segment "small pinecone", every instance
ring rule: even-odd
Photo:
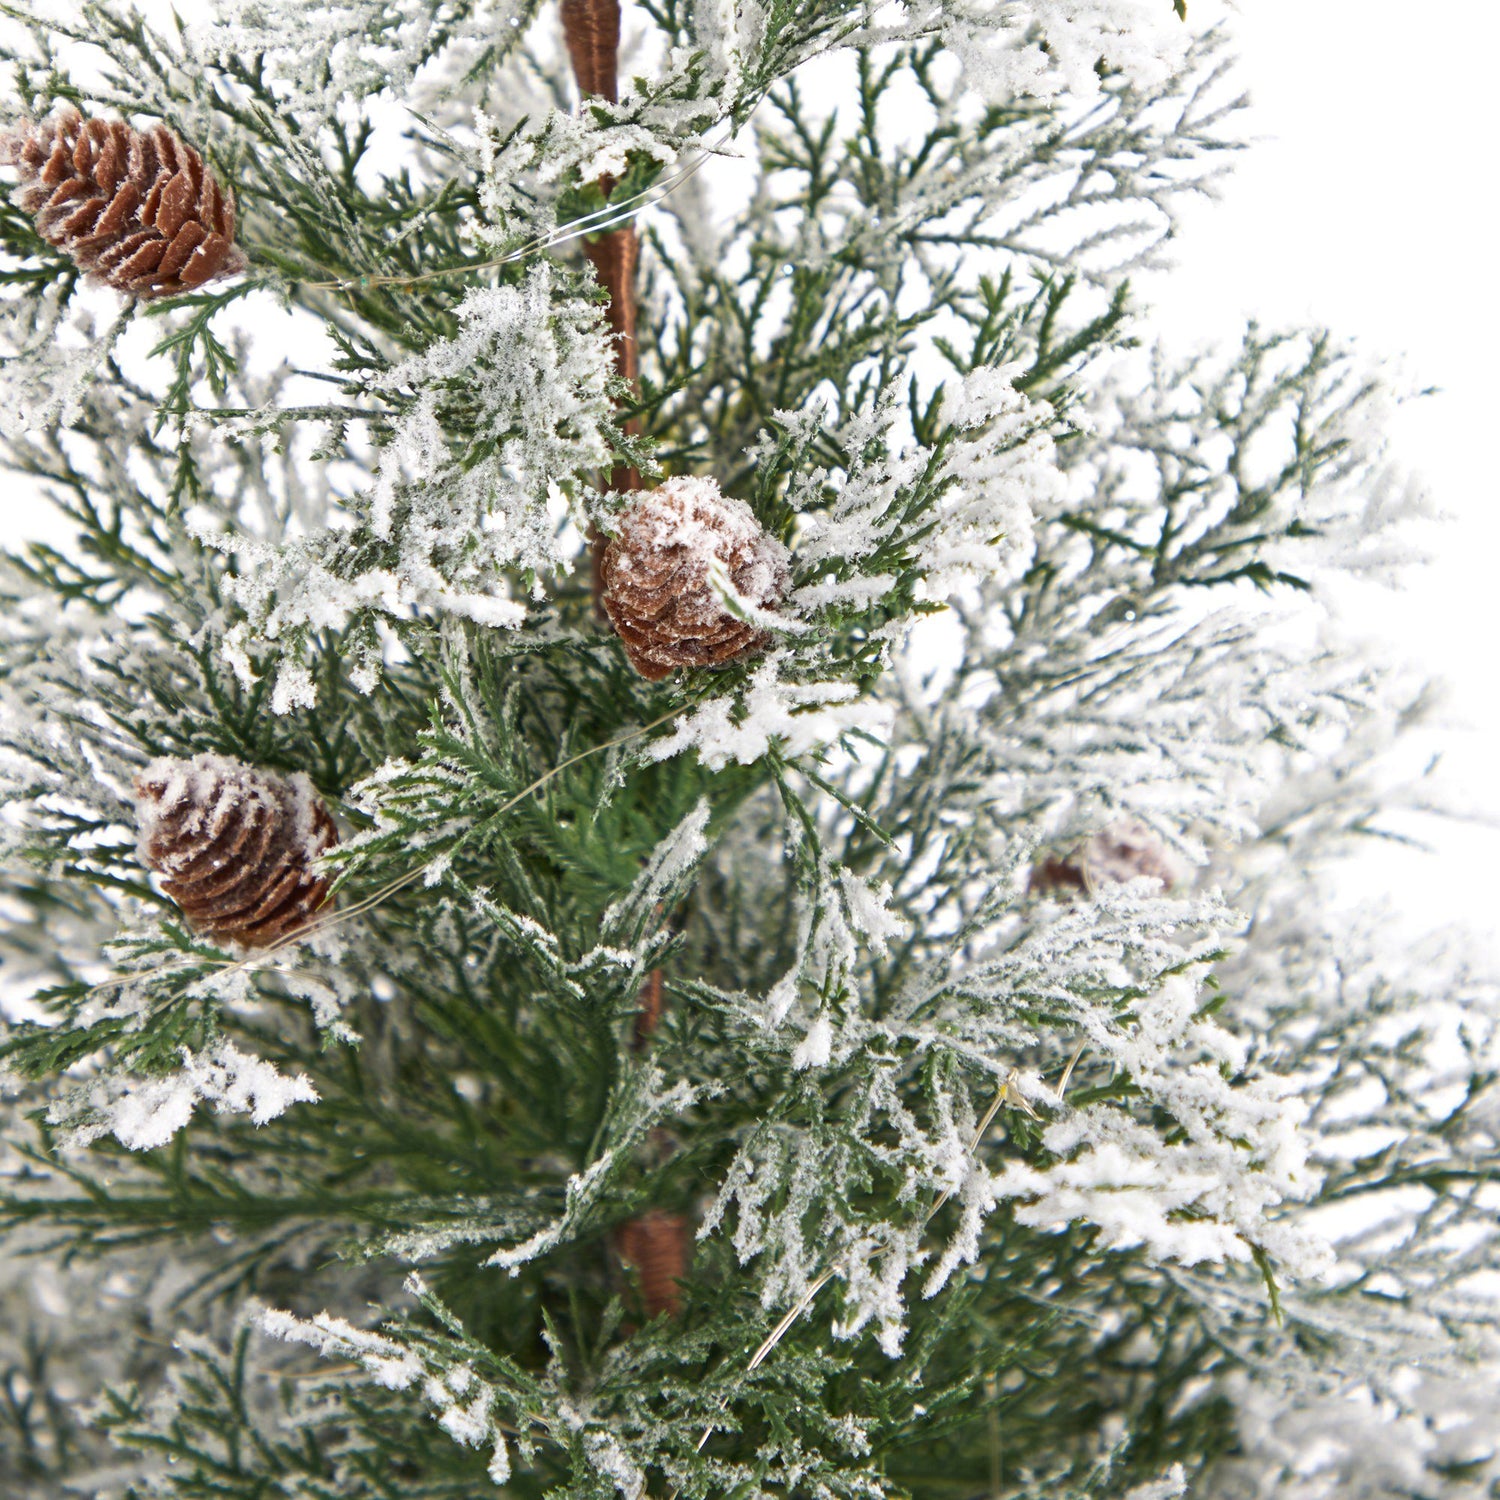
[[[1089,890],[1088,880],[1083,868],[1080,851],[1071,856],[1049,855],[1033,866],[1028,879],[1028,892],[1035,896],[1046,896],[1064,899],[1087,895]]]
[[[664,1313],[674,1317],[681,1308],[680,1281],[686,1274],[689,1255],[690,1233],[687,1219],[681,1215],[661,1210],[651,1210],[620,1226],[616,1232],[616,1246],[622,1261],[637,1272],[642,1302],[648,1317],[654,1318]]]
[[[644,494],[623,514],[618,532],[605,549],[601,569],[601,602],[635,669],[648,680],[659,680],[678,668],[717,665],[765,647],[768,633],[728,612],[710,582],[710,569],[717,561],[740,596],[760,610],[778,606],[789,581],[788,556],[780,543],[764,532],[744,502],[722,495],[713,479],[679,476]]]
[[[38,232],[52,245],[67,252],[82,271],[117,290],[146,300],[190,291],[215,278],[243,272],[248,261],[234,244],[235,212],[233,194],[221,188],[198,152],[164,124],[139,132],[123,122],[84,117],[68,107],[42,122],[21,124],[0,140],[0,162],[18,167],[17,204],[35,218]]]
[[[1028,886],[1030,894],[1065,899],[1090,895],[1102,885],[1121,884],[1144,877],[1158,881],[1164,890],[1171,890],[1180,880],[1180,871],[1158,839],[1143,825],[1132,820],[1115,822],[1066,856],[1052,855],[1040,861],[1031,871]]]
[[[313,871],[312,861],[339,840],[333,821],[305,774],[287,778],[220,756],[204,754],[189,760],[166,758],[151,763],[135,780],[141,861],[162,876],[162,889],[180,908],[194,930],[215,941],[255,948],[269,946],[307,923],[327,899],[330,879]]]

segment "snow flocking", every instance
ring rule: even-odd
[[[540,580],[571,566],[585,522],[575,473],[605,466],[611,452],[610,355],[594,306],[582,298],[557,295],[551,267],[541,264],[518,286],[469,291],[456,311],[460,331],[370,379],[368,392],[394,410],[370,491],[351,502],[355,526],[276,546],[214,531],[202,540],[239,556],[243,570],[230,589],[260,640],[289,651],[274,700],[278,712],[313,702],[312,678],[299,658],[308,635],[370,614],[404,618],[419,609],[495,627],[515,627],[527,617],[526,602],[513,596],[507,578],[516,572]],[[226,659],[244,675],[248,664],[238,637]],[[373,689],[373,672],[361,685]]]
[[[130,1150],[145,1151],[162,1146],[187,1125],[196,1106],[207,1104],[220,1114],[246,1113],[256,1125],[266,1124],[297,1103],[317,1103],[318,1093],[306,1075],[285,1076],[266,1060],[247,1055],[225,1039],[198,1056],[183,1048],[180,1070],[170,1075],[140,1078],[108,1076],[68,1101],[67,1111],[53,1114],[59,1123],[66,1123],[65,1139],[72,1147],[82,1147],[105,1135],[113,1135]]]

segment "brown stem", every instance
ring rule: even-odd
[[[653,1208],[622,1225],[616,1232],[616,1247],[622,1261],[636,1269],[642,1303],[649,1319],[664,1313],[674,1316],[680,1311],[681,1301],[680,1281],[686,1274],[690,1243],[690,1229],[685,1216]]]
[[[626,225],[585,241],[584,250],[609,296],[608,317],[614,340],[616,371],[638,393],[639,367],[636,327],[636,275],[639,257],[639,238],[633,225]],[[597,97],[614,104],[618,97],[618,55],[620,36],[620,9],[618,0],[561,0],[560,10],[565,40],[582,99]],[[641,477],[633,466],[617,465],[611,472],[608,485],[618,493],[641,489]],[[599,609],[604,540],[595,534],[591,544],[593,594]],[[639,432],[639,420],[631,419],[624,425],[628,435]],[[606,199],[614,184],[607,176],[599,180]]]
[[[626,226],[585,241],[584,249],[609,297],[607,315],[614,342],[617,375],[630,384],[633,393],[639,393],[639,350],[637,338],[636,276],[639,257],[639,239],[634,226]],[[633,466],[619,465],[611,473],[610,484],[617,492],[641,489],[640,473]],[[631,417],[625,424],[626,432],[633,435],[641,430],[639,420]]]
[[[620,34],[620,9],[618,0],[561,0],[560,10],[565,39],[581,95],[585,98],[598,95],[611,103],[617,102],[618,53]]]
[[[662,1018],[664,1006],[662,971],[654,969],[648,975],[638,997],[638,1006],[633,1035],[633,1049],[637,1051],[643,1050]]]
[[[649,1319],[665,1313],[675,1317],[681,1306],[680,1281],[686,1273],[691,1251],[691,1230],[686,1216],[661,1210],[650,1210],[621,1224],[614,1232],[615,1249],[623,1264],[636,1270],[642,1304]],[[662,971],[655,969],[648,974],[640,992],[631,1048],[638,1052],[646,1048],[663,1015],[664,1003]],[[658,1128],[650,1132],[653,1151],[661,1160],[671,1155],[673,1144],[669,1131]]]
[[[652,1209],[620,1226],[615,1234],[616,1250],[624,1263],[637,1269],[644,1308],[650,1318],[665,1312],[675,1317],[680,1308],[679,1280],[685,1274],[690,1248],[689,1224],[684,1216]],[[614,342],[616,373],[639,394],[639,361],[636,281],[641,241],[632,224],[585,239],[583,248],[609,298],[607,316]],[[618,100],[619,0],[561,0],[560,10],[565,39],[581,98],[599,97],[613,103]],[[635,1051],[645,1047],[661,1019],[664,1005],[661,970],[652,970],[642,987],[632,1041]],[[617,493],[641,489],[641,474],[631,465],[616,465],[608,482]],[[593,594],[599,614],[605,540],[596,534],[591,539]],[[624,424],[627,435],[639,433],[640,421],[633,417]],[[657,1148],[670,1149],[665,1132],[653,1132]],[[614,185],[608,177],[599,180],[606,200]]]

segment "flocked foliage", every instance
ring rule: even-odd
[[[1330,867],[1423,796],[1382,770],[1428,696],[1340,639],[1325,598],[1334,575],[1392,574],[1423,503],[1382,452],[1383,382],[1324,333],[1249,329],[1240,347],[1177,363],[1156,349],[1124,276],[1160,258],[1182,195],[1207,188],[1238,142],[1222,43],[1147,0],[942,0],[879,8],[844,0],[641,0],[617,103],[575,104],[554,7],[529,0],[231,1],[162,29],[117,0],[68,0],[46,13],[0,4],[9,111],[166,122],[236,194],[243,275],[145,305],[90,287],[13,200],[0,206],[5,461],[13,494],[47,496],[53,518],[3,564],[1,741],[7,791],[0,1185],[0,1480],[7,1495],[145,1500],[401,1500],[482,1495],[1127,1497],[1489,1494],[1500,1470],[1493,1446],[1496,991],[1454,962],[1383,958],[1377,931],[1320,914]],[[265,948],[221,947],[190,926],[139,856],[135,777],[205,755],[298,781],[336,818],[332,902]],[[787,575],[759,601],[704,573],[757,649],[648,682],[595,611],[588,551],[628,505],[607,476],[712,480]],[[600,293],[577,240],[629,213],[643,232],[639,387],[618,378]],[[676,1307],[654,1318],[621,1231],[650,1213],[687,1220],[696,1238]],[[1125,830],[1146,856],[1041,879]]]

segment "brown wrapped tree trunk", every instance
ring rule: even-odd
[[[690,1246],[689,1224],[683,1216],[654,1209],[622,1225],[615,1234],[615,1247],[623,1263],[637,1272],[643,1304],[648,1318],[680,1311],[679,1279],[685,1274]],[[631,224],[585,239],[584,250],[609,296],[608,319],[615,341],[616,372],[638,392],[639,370],[636,312],[636,280],[639,257],[639,236]],[[567,48],[582,98],[618,99],[619,0],[561,0],[561,17]],[[653,970],[642,988],[632,1043],[638,1050],[646,1046],[660,1020],[663,1007],[662,975]],[[610,473],[610,487],[618,492],[641,489],[639,471],[621,464]],[[594,537],[592,547],[594,600],[601,614],[602,572],[605,538]],[[614,184],[606,177],[600,183],[606,197]],[[631,418],[625,431],[639,432],[639,421]]]
[[[561,0],[560,11],[567,47],[581,95],[585,98],[600,97],[611,103],[617,102],[617,73],[621,18],[618,0]]]
[[[674,1317],[679,1313],[681,1304],[680,1280],[686,1274],[690,1244],[688,1222],[682,1215],[661,1210],[649,1210],[620,1226],[616,1234],[616,1247],[622,1261],[636,1271],[642,1304],[648,1319],[665,1314]]]
[[[633,1040],[635,1051],[644,1050],[662,1017],[664,1000],[662,974],[658,968],[650,972],[640,992],[634,1030]]]
[[[639,236],[631,224],[585,239],[584,251],[609,295],[608,319],[615,338],[616,372],[638,390],[639,368],[636,322],[636,279],[639,256]],[[620,11],[618,0],[562,0],[560,10],[566,43],[581,96],[617,102]],[[641,489],[640,473],[632,466],[618,465],[610,472],[609,488],[621,492]],[[594,597],[598,608],[604,540],[595,536],[592,547]],[[614,184],[607,177],[599,182],[607,197]],[[639,431],[639,421],[631,419],[625,429],[632,434]]]

